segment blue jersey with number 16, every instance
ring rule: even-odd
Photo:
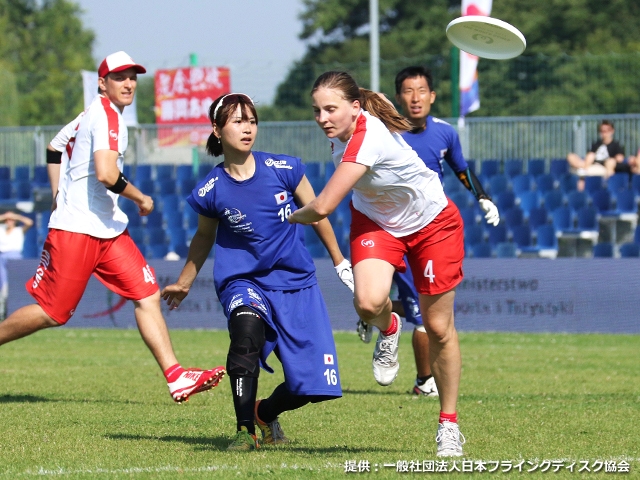
[[[236,279],[250,280],[262,288],[276,290],[296,290],[316,284],[315,267],[311,257],[304,243],[302,225],[289,223],[286,218],[297,209],[293,195],[304,175],[305,168],[300,159],[291,156],[254,151],[255,173],[251,178],[241,181],[235,180],[225,171],[223,163],[218,164],[193,190],[187,201],[198,214],[219,220],[215,244],[214,283],[218,296],[228,283]]]

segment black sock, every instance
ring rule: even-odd
[[[426,375],[428,376],[421,377],[417,377],[417,384],[420,386],[422,386],[425,382],[431,378],[432,378],[432,375]]]
[[[260,420],[266,423],[270,423],[278,417],[283,412],[297,409],[307,404],[313,400],[310,396],[293,394],[288,391],[283,383],[276,388],[269,398],[262,400],[259,405],[258,412],[258,416]]]
[[[254,410],[258,386],[258,378],[245,376],[230,375],[231,388],[233,397],[234,406],[237,422],[237,429],[239,432],[242,426],[246,427],[250,434],[255,434],[254,415]]]

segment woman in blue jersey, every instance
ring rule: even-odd
[[[218,98],[211,106],[209,116],[214,130],[207,144],[208,154],[225,157],[194,189],[187,201],[199,215],[198,229],[191,243],[186,263],[177,282],[165,288],[161,294],[171,308],[177,308],[188,292],[211,249],[215,245],[214,281],[216,292],[226,314],[231,342],[227,359],[227,371],[230,377],[237,422],[237,434],[229,450],[254,450],[261,444],[288,442],[278,422],[278,414],[309,404],[341,397],[341,389],[334,341],[326,307],[316,280],[314,264],[304,244],[302,226],[290,224],[286,218],[300,206],[306,205],[316,197],[304,173],[305,168],[300,159],[286,155],[252,151],[257,132],[258,117],[251,99],[243,94],[230,94]],[[351,266],[341,253],[329,221],[324,219],[313,226],[326,247],[344,284],[353,288]],[[272,372],[266,361],[272,350],[282,363],[285,380],[268,398],[256,402],[259,368]],[[254,422],[262,432],[262,441],[258,443]]]

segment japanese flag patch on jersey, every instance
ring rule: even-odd
[[[288,194],[286,191],[282,191],[282,192],[275,194],[275,196],[276,204],[279,205],[287,201],[288,199]]]
[[[334,356],[331,354],[324,354],[324,364],[327,365],[333,365],[334,363]]]

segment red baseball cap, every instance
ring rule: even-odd
[[[109,55],[103,60],[99,67],[98,72],[99,77],[103,78],[110,73],[123,71],[129,68],[134,68],[137,73],[146,73],[146,69],[142,66],[135,63],[129,55],[123,51],[120,51]]]

